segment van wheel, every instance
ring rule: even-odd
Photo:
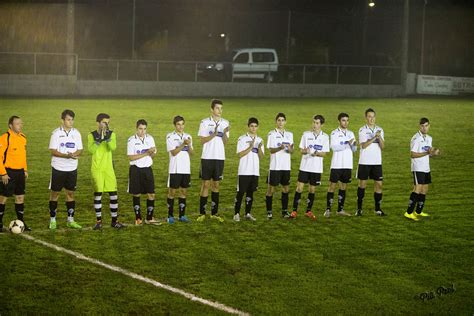
[[[264,78],[267,83],[271,83],[274,82],[274,78],[273,74],[269,73],[267,73]]]

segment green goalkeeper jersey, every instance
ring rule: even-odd
[[[95,192],[112,192],[117,191],[117,183],[113,163],[112,153],[116,148],[116,134],[111,131],[104,141],[100,139],[100,134],[96,131],[88,134],[88,150],[92,155],[91,173]]]

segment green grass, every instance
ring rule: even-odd
[[[32,236],[110,263],[195,294],[253,314],[443,314],[470,315],[474,312],[473,295],[473,193],[472,184],[474,161],[472,157],[474,101],[467,99],[310,99],[292,100],[262,99],[224,99],[224,116],[231,122],[231,137],[226,149],[227,157],[221,191],[221,212],[227,221],[222,224],[211,222],[143,227],[130,227],[123,231],[73,231],[65,229],[64,199],[60,199],[58,221],[61,229],[54,233],[47,231],[50,166],[48,147],[51,131],[60,124],[59,115],[64,108],[72,108],[76,113],[75,125],[81,132],[86,143],[86,134],[95,128],[95,117],[99,111],[111,114],[111,127],[117,133],[118,147],[114,157],[118,182],[121,221],[131,224],[134,218],[130,196],[126,193],[128,170],[126,139],[133,134],[136,120],[143,117],[149,121],[149,131],[155,138],[159,152],[154,165],[157,198],[156,211],[159,218],[166,217],[167,154],[165,150],[165,134],[173,130],[172,117],[179,114],[186,118],[186,131],[194,137],[196,153],[192,160],[192,185],[188,199],[188,214],[195,220],[199,198],[199,180],[198,175],[201,146],[196,136],[200,120],[209,115],[209,99],[89,100],[2,99],[0,103],[0,119],[5,128],[9,116],[15,114],[23,118],[28,139],[28,158],[30,178],[27,183],[26,221],[33,229]],[[273,128],[275,114],[282,110],[288,117],[287,129],[293,132],[297,145],[303,131],[310,128],[312,114],[322,114],[326,117],[325,132],[330,133],[337,125],[337,114],[343,111],[350,114],[350,129],[356,133],[364,123],[363,112],[369,106],[377,110],[377,124],[385,129],[386,147],[383,154],[384,174],[384,192],[383,209],[389,215],[385,218],[374,217],[371,188],[366,191],[365,217],[323,219],[330,157],[326,158],[323,186],[317,189],[314,209],[319,219],[314,223],[301,216],[291,222],[278,218],[268,223],[265,217],[264,182],[269,162],[268,153],[261,163],[260,187],[253,205],[257,223],[232,221],[238,159],[235,154],[236,140],[245,131],[247,118],[255,115],[260,121],[260,135],[265,139],[268,131]],[[17,236],[5,233],[0,235],[0,314],[48,313],[91,314],[119,313],[134,314],[219,314],[215,310],[143,283],[43,247]],[[433,181],[427,197],[426,209],[433,217],[416,223],[406,220],[403,216],[412,186],[408,145],[422,116],[430,118],[434,146],[442,148],[442,156],[431,161]],[[76,220],[88,228],[95,223],[90,182],[90,154],[86,153],[80,158]],[[457,291],[424,302],[414,296],[453,285]],[[355,210],[357,184],[354,180],[347,190],[346,210]],[[300,157],[296,152],[292,158],[291,204]],[[14,218],[13,203],[10,198],[4,220],[5,225]],[[273,209],[278,210],[279,196],[277,192]],[[105,221],[110,218],[105,208]]]

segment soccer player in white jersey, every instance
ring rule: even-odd
[[[350,216],[350,214],[344,211],[344,205],[346,194],[347,183],[350,183],[353,164],[353,152],[355,152],[357,148],[357,144],[354,133],[348,129],[349,121],[349,115],[345,113],[341,113],[338,115],[339,127],[333,131],[332,131],[330,139],[330,146],[333,152],[331,163],[330,180],[327,196],[327,207],[324,216],[329,218],[331,214],[331,209],[337,184],[339,181],[338,204],[338,209],[337,214],[343,216]]]
[[[291,155],[294,151],[293,134],[290,132],[285,130],[286,118],[285,113],[278,113],[276,117],[276,128],[268,133],[267,147],[271,153],[270,160],[270,168],[268,178],[268,186],[266,194],[266,199],[267,219],[273,219],[272,210],[273,195],[276,189],[280,184],[282,187],[282,194],[281,198],[282,214],[283,218],[289,218],[290,214],[288,211],[289,191],[291,164]]]
[[[385,215],[381,208],[382,196],[382,183],[383,179],[382,164],[382,151],[384,148],[384,133],[383,129],[375,124],[376,118],[376,113],[371,107],[365,111],[365,116],[367,124],[359,129],[359,137],[360,151],[359,162],[357,172],[357,177],[359,181],[357,196],[357,209],[355,215],[360,217],[362,214],[362,206],[368,179],[374,179],[374,192],[375,214],[381,216]]]
[[[167,150],[169,154],[169,169],[167,202],[168,210],[168,223],[172,224],[175,222],[174,215],[174,200],[177,190],[179,190],[179,200],[178,198],[179,215],[178,220],[185,223],[190,222],[185,214],[186,206],[187,189],[190,187],[191,180],[190,157],[194,151],[193,149],[192,136],[184,132],[185,124],[185,119],[181,116],[175,116],[173,122],[176,130],[168,134],[166,138]]]
[[[198,135],[203,146],[201,158],[201,165],[200,176],[202,180],[200,195],[200,214],[197,219],[198,223],[204,221],[206,217],[206,207],[210,188],[211,191],[211,218],[220,222],[225,221],[222,217],[218,215],[219,197],[219,186],[220,182],[223,178],[223,173],[225,157],[225,146],[228,142],[230,125],[228,121],[222,118],[223,102],[214,98],[211,102],[211,116],[201,121]]]
[[[78,159],[83,150],[82,138],[80,133],[77,129],[73,128],[75,113],[71,110],[66,109],[61,113],[62,124],[59,128],[55,129],[52,134],[50,140],[49,147],[52,157],[51,161],[52,173],[50,184],[50,198],[49,203],[50,221],[49,228],[54,231],[57,227],[56,216],[59,196],[63,188],[65,189],[66,201],[66,208],[68,216],[67,221],[67,227],[76,229],[83,228],[74,220],[75,206],[74,190],[76,190],[77,178]]]
[[[145,223],[156,225],[160,223],[154,219],[155,187],[153,169],[152,171],[153,159],[156,154],[156,146],[153,136],[147,133],[147,123],[145,119],[141,119],[136,122],[136,134],[128,138],[127,153],[130,165],[129,172],[128,193],[132,194],[132,204],[135,215],[135,225],[141,225],[143,222],[141,212],[140,194],[147,195],[147,211]]]
[[[259,122],[256,118],[252,117],[248,119],[248,132],[240,137],[239,137],[237,145],[237,153],[240,159],[238,170],[238,176],[237,195],[236,193],[234,212],[235,210],[234,221],[240,221],[240,210],[243,197],[246,193],[245,219],[255,221],[256,219],[251,214],[251,210],[253,202],[253,194],[258,188],[258,182],[260,165],[259,164],[260,160],[264,155],[264,146],[263,141],[257,134]]]
[[[419,124],[419,131],[412,137],[410,146],[411,150],[411,169],[414,180],[414,185],[412,193],[411,193],[407,210],[404,216],[411,220],[418,221],[422,217],[426,217],[430,214],[423,212],[425,198],[428,191],[428,187],[431,182],[430,163],[430,157],[438,156],[440,154],[440,150],[432,146],[432,137],[427,134],[431,125],[427,118],[421,118]],[[416,213],[414,211],[416,207]]]
[[[312,211],[312,207],[314,202],[316,185],[317,186],[321,184],[321,176],[323,172],[323,158],[329,150],[329,136],[321,130],[325,120],[322,115],[316,115],[313,117],[312,130],[303,133],[299,146],[302,157],[300,165],[296,190],[293,202],[293,210],[289,218],[296,218],[297,214],[298,206],[300,202],[302,192],[305,184],[309,183],[309,190],[306,207],[306,216],[315,221],[316,217]]]

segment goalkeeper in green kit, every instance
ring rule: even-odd
[[[126,227],[118,221],[118,206],[117,183],[113,165],[112,152],[115,151],[117,145],[116,140],[116,134],[109,129],[110,118],[109,114],[101,113],[97,115],[96,121],[99,128],[88,135],[88,150],[92,155],[91,172],[94,191],[94,206],[97,221],[94,230],[100,230],[102,227],[102,194],[108,191],[110,199],[110,210],[112,219],[111,226],[117,229]]]

